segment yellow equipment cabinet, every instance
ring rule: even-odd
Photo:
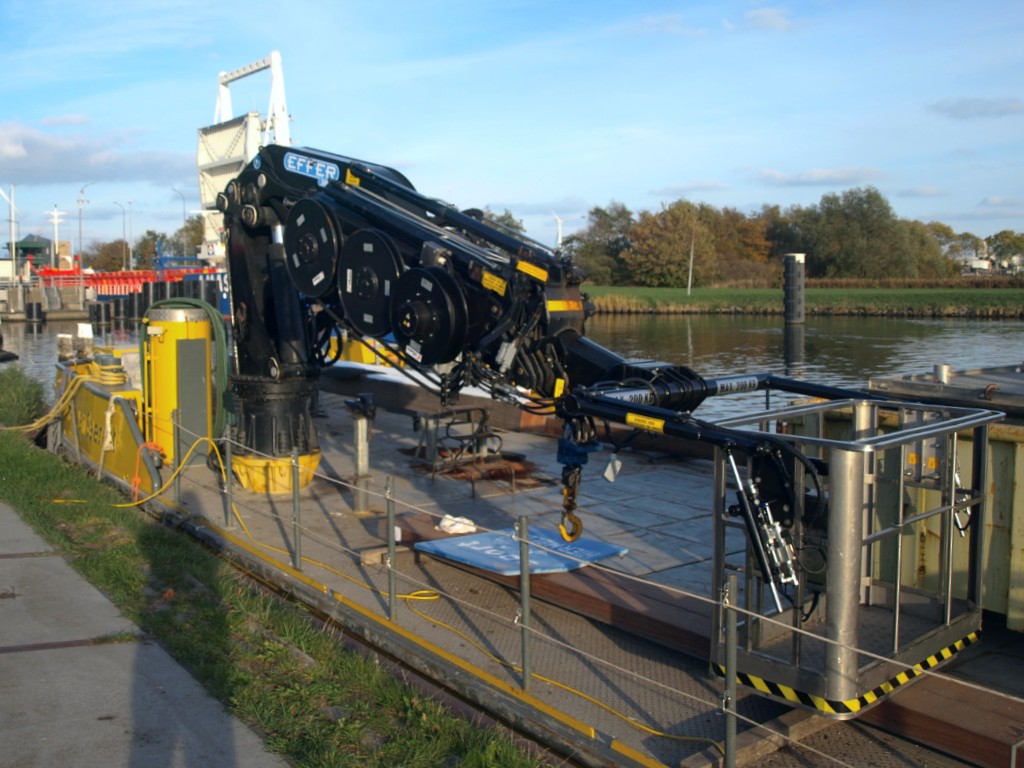
[[[159,446],[167,462],[172,464],[176,461],[174,435],[175,417],[180,427],[181,452],[185,452],[197,440],[212,436],[213,424],[212,345],[212,328],[210,315],[201,308],[162,306],[149,309],[143,320],[143,349],[144,393],[146,401],[144,430],[146,440]]]

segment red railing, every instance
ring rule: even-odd
[[[219,270],[213,267],[175,268],[160,270],[130,270],[114,272],[82,272],[79,268],[67,269],[57,269],[46,267],[34,271],[42,285],[48,287],[74,287],[83,286],[94,289],[97,295],[108,296],[125,295],[142,292],[145,283],[162,282],[180,282],[190,275],[217,274]]]

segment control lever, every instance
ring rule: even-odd
[[[726,455],[737,486],[738,507],[729,507],[729,514],[742,515],[746,526],[749,540],[764,581],[770,588],[778,612],[782,613],[782,605],[777,585],[791,584],[796,585],[798,581],[795,564],[795,553],[791,544],[784,536],[781,526],[773,518],[769,504],[761,500],[757,487],[752,479],[743,481],[731,451],[727,450]]]

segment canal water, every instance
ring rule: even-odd
[[[823,384],[862,388],[870,378],[897,376],[931,371],[936,364],[948,364],[955,370],[1024,363],[1024,322],[957,319],[905,319],[862,317],[811,317],[802,325],[786,327],[781,317],[701,315],[604,315],[590,319],[587,332],[595,341],[629,358],[654,359],[687,366],[706,377],[769,372]],[[19,354],[23,368],[47,383],[53,380],[57,333],[77,334],[77,322],[52,322],[34,328],[24,323],[5,323],[1,329],[5,349]],[[709,418],[739,412],[765,404],[761,393],[716,398],[702,406],[699,413]],[[111,332],[96,335],[96,343],[132,344],[138,339],[134,326],[114,326]]]
[[[1024,363],[1024,322],[956,319],[907,319],[864,317],[812,317],[800,325],[786,326],[782,317],[701,315],[605,315],[592,318],[588,325],[588,335],[601,344],[628,357],[659,360],[688,366],[705,377],[767,372],[821,384],[864,389],[870,379],[931,372],[936,364],[948,364],[954,371]],[[707,417],[730,415],[764,405],[764,393],[750,393],[707,401],[698,412]]]
[[[52,321],[41,324],[6,322],[0,326],[0,334],[3,338],[3,350],[19,354],[19,361],[3,365],[18,365],[31,375],[47,384],[55,381],[57,353],[57,338],[59,334],[69,334],[76,338],[79,334],[79,322],[69,321]],[[94,329],[94,344],[99,345],[104,344],[121,346],[136,343],[138,339],[137,324],[127,325],[123,323],[107,325],[105,333]]]

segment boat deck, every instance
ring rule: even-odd
[[[511,719],[536,720],[568,741],[579,737],[610,762],[635,750],[639,756],[672,766],[722,739],[721,681],[708,672],[706,657],[711,606],[688,593],[711,585],[711,521],[701,502],[710,481],[708,462],[694,461],[691,466],[652,463],[647,456],[623,454],[622,480],[610,486],[591,467],[580,498],[586,536],[627,547],[625,556],[584,569],[610,578],[600,582],[610,593],[590,595],[590,607],[599,610],[623,599],[621,580],[639,579],[663,589],[662,606],[675,597],[693,620],[689,628],[676,617],[650,617],[657,630],[696,655],[687,655],[627,631],[640,604],[622,607],[624,630],[537,599],[531,605],[533,681],[523,691],[520,608],[515,576],[506,585],[417,552],[408,545],[447,515],[469,518],[479,529],[496,530],[513,527],[520,516],[528,516],[530,531],[558,529],[561,495],[553,440],[503,432],[503,453],[526,455],[535,466],[528,477],[518,476],[513,494],[511,477],[474,483],[441,472],[434,476],[411,457],[419,441],[409,417],[377,411],[371,442],[370,514],[353,513],[354,490],[344,482],[353,477],[352,423],[340,396],[325,394],[319,403],[328,416],[318,421],[323,456],[318,476],[300,495],[302,576],[291,572],[291,586],[310,595],[345,598],[344,608],[360,607],[381,622],[374,633],[396,627],[415,636],[406,652],[418,655],[433,678],[459,677],[468,697],[506,696]],[[276,569],[289,573],[295,546],[292,496],[264,497],[238,490],[232,495],[239,520],[224,531]],[[192,464],[182,475],[180,506],[225,529],[224,506],[216,475],[203,464]],[[382,560],[386,481],[391,478],[403,539],[395,564],[398,593],[413,596],[396,602],[394,622],[388,622],[387,572]],[[786,707],[745,692],[739,711],[756,722],[766,722],[786,712]],[[534,596],[545,595],[546,583],[578,580],[580,572],[531,577]],[[668,636],[678,623],[682,637]]]
[[[1003,411],[1012,420],[1024,420],[1024,366],[1004,366],[958,371],[947,370],[945,366],[936,366],[935,372],[894,378],[876,378],[869,381],[868,390],[899,399],[910,399],[923,402],[938,402],[956,406],[976,408],[980,407]]]
[[[712,572],[711,464],[705,460],[636,452],[619,453],[623,466],[614,484],[601,477],[608,454],[597,454],[586,468],[579,501],[586,536],[627,548],[626,555],[567,573],[531,576],[530,645],[525,655],[518,577],[498,577],[423,555],[409,545],[416,540],[444,535],[434,530],[444,515],[469,518],[480,530],[507,530],[525,515],[531,531],[558,529],[562,500],[554,440],[534,434],[501,431],[503,454],[516,456],[516,473],[479,474],[474,483],[453,474],[432,472],[414,459],[420,438],[407,411],[416,409],[414,396],[404,403],[405,413],[378,411],[372,430],[368,512],[355,512],[353,422],[343,402],[366,383],[328,380],[318,402],[325,416],[317,420],[323,457],[317,476],[297,497],[260,495],[234,488],[230,515],[216,474],[199,461],[183,471],[177,507],[203,535],[211,536],[247,565],[335,617],[346,629],[475,703],[545,740],[584,765],[705,765],[714,760],[726,726],[721,710],[722,681],[710,673],[706,659],[711,636]],[[759,759],[779,745],[762,726],[792,738],[811,738],[823,728],[838,735],[800,758],[809,765],[862,764],[864,755],[880,752],[874,764],[884,765],[901,752],[858,723],[838,723],[787,707],[740,688],[740,761]],[[384,515],[389,480],[403,537],[394,562],[398,600],[389,604]],[[914,746],[916,763],[901,755],[899,765],[957,765]],[[1024,719],[1024,701],[1015,700],[1012,711]],[[739,552],[744,544],[738,537],[729,548]],[[524,664],[531,672],[524,684]]]

